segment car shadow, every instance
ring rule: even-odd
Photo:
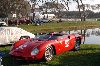
[[[2,58],[4,59],[2,63],[4,66],[31,66],[29,65],[36,66],[34,65],[39,66],[44,65],[48,66],[49,65],[45,62],[37,61],[29,61],[21,60],[17,60],[13,58],[12,58],[10,56]]]
[[[94,46],[94,48],[90,46],[90,47],[85,48],[81,48],[80,51],[70,51],[60,55],[56,56],[55,56],[53,60],[49,62],[46,62],[42,61],[44,62],[40,61],[29,61],[21,60],[17,60],[11,57],[10,57],[9,53],[9,49],[3,51],[1,52],[5,52],[5,54],[3,58],[2,65],[7,66],[99,66],[100,64],[100,60],[99,62],[100,58],[100,48],[95,48]]]

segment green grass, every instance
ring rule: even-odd
[[[34,24],[28,25],[19,25],[18,27],[22,28],[30,32],[34,33],[43,32],[47,32],[60,31],[65,31],[63,30],[67,31],[65,30],[71,30],[84,29],[91,28],[100,27],[100,22],[78,22],[72,21],[74,22],[67,22],[55,23],[57,22],[50,23],[46,23],[39,26],[35,26]]]
[[[98,66],[100,65],[99,61],[100,63],[100,45],[92,45],[82,44],[81,47],[80,51],[69,51],[54,57],[52,61],[48,62],[33,62],[19,61],[15,60],[9,56],[9,53],[11,46],[6,46],[0,47],[0,51],[4,52],[5,53],[5,57],[3,57],[3,65],[6,66]],[[34,24],[28,25],[19,25],[18,27],[22,28],[28,31],[33,33],[44,32],[49,32],[58,31],[62,31],[66,30],[64,31],[71,30],[84,29],[91,28],[100,27],[100,22],[65,22],[59,23],[53,22],[55,23],[47,23],[40,26],[35,26]]]
[[[1,51],[6,53],[6,55],[3,59],[3,62],[4,66],[99,66],[100,64],[100,45],[82,44],[81,47],[80,51],[69,51],[54,57],[52,61],[48,62],[33,62],[19,61],[12,59],[9,55],[9,53],[8,55],[11,46],[0,47],[0,50],[3,50]]]

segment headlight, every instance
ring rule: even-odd
[[[39,50],[36,48],[32,50],[31,55],[35,55],[38,54]]]

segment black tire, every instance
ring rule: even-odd
[[[79,39],[75,41],[74,50],[76,51],[80,50],[81,39],[80,41]]]
[[[48,46],[45,51],[44,56],[44,60],[47,61],[51,61],[54,55],[54,50],[52,46]]]

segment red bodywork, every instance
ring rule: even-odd
[[[72,34],[70,35],[62,35],[61,37],[54,40],[40,40],[42,41],[37,40],[27,39],[19,40],[18,42],[14,43],[12,48],[9,54],[13,57],[18,59],[27,60],[40,60],[43,56],[46,49],[46,47],[50,46],[54,46],[53,47],[55,51],[56,56],[57,55],[69,50],[73,49],[75,44],[76,37],[78,37],[82,38],[82,36],[78,34],[76,35]],[[40,51],[35,55],[31,55],[32,50],[35,49],[36,48]],[[25,45],[23,47],[19,47],[22,45]]]

